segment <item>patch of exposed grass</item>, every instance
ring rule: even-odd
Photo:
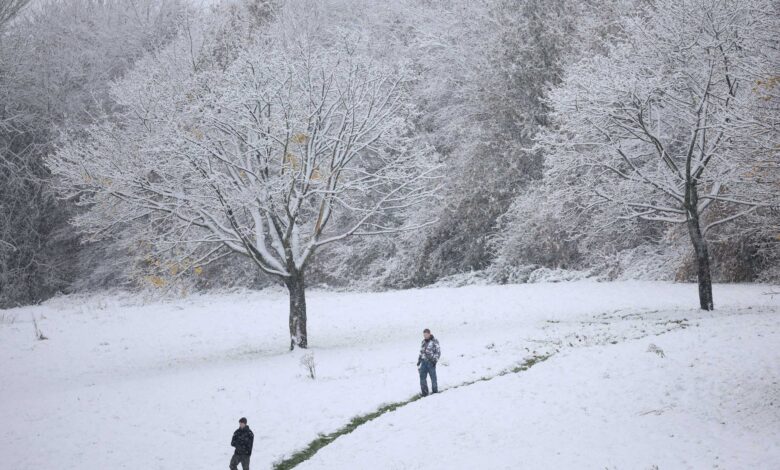
[[[416,395],[410,399],[385,405],[370,413],[354,417],[348,424],[338,430],[328,434],[322,434],[316,439],[309,443],[307,447],[297,452],[288,458],[274,464],[274,470],[286,470],[291,469],[309,459],[321,449],[331,443],[340,436],[350,433],[360,426],[398,408],[418,400],[423,397]]]

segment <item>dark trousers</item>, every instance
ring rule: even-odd
[[[230,470],[237,470],[239,462],[241,465],[243,470],[249,470],[250,455],[242,455],[235,453],[232,458],[230,462]]]
[[[436,370],[436,363],[428,360],[422,360],[419,369],[421,391],[423,396],[429,395],[428,394],[427,376],[430,375],[432,393],[438,393]]]

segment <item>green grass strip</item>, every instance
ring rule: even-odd
[[[341,428],[329,434],[321,434],[306,447],[274,465],[274,470],[289,470],[314,456],[319,450],[328,445],[341,436],[350,433],[360,426],[381,416],[382,415],[421,399],[422,395],[416,395],[406,400],[383,405],[374,411],[367,414],[354,417],[350,422]],[[532,357],[510,369],[506,369],[493,376],[485,377],[463,383],[443,389],[440,393],[450,390],[472,385],[478,382],[488,381],[498,377],[527,370],[534,365],[546,360],[553,354],[546,354]]]

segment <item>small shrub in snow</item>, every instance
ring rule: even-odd
[[[472,271],[450,275],[442,278],[430,287],[459,287],[471,285],[487,285],[491,284],[491,280],[489,274],[486,270],[482,270],[478,271]]]
[[[527,282],[530,283],[547,282],[551,282],[574,281],[588,278],[591,274],[587,271],[581,271],[561,269],[551,269],[543,267],[532,272],[529,277]]]
[[[34,333],[37,340],[46,340],[49,338],[43,334],[40,328],[34,315],[33,314],[32,319],[32,320],[34,328]]]
[[[316,364],[313,353],[307,353],[300,358],[300,364],[306,369],[309,376],[312,380],[316,379]]]
[[[663,350],[654,344],[651,343],[648,347],[647,352],[651,352],[655,353],[662,358],[664,358],[665,354]]]
[[[506,262],[506,260],[499,259],[496,263],[489,268],[492,281],[499,284],[519,284],[528,282],[530,275],[536,270],[540,268],[540,266],[535,264],[526,264],[516,265]]]
[[[600,278],[607,281],[620,280],[657,280],[674,281],[688,250],[688,246],[679,246],[669,243],[661,244],[645,244],[635,247],[619,251],[610,255],[604,254],[600,263],[596,263],[594,271],[598,272]]]

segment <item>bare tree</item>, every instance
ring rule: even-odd
[[[306,34],[266,36],[260,38],[224,70],[198,70],[176,53],[148,61],[114,91],[116,99],[126,110],[121,120],[99,124],[64,148],[50,162],[53,171],[63,178],[66,192],[91,208],[75,222],[93,234],[142,225],[146,241],[195,267],[231,253],[248,257],[263,271],[286,284],[290,297],[289,327],[292,347],[308,347],[304,271],[317,248],[356,235],[382,234],[416,229],[425,224],[406,222],[406,211],[433,196],[436,164],[408,133],[413,110],[407,99],[404,70],[377,64],[358,53],[360,43],[347,37],[330,44],[312,40]]]
[[[748,2],[697,0],[685,3],[662,0],[649,5],[642,16],[623,20],[624,39],[605,56],[584,59],[569,69],[564,84],[550,95],[557,127],[540,138],[541,145],[550,153],[548,176],[568,201],[582,200],[568,207],[577,211],[601,211],[606,224],[635,219],[653,222],[685,224],[695,253],[701,309],[712,310],[713,306],[707,235],[724,224],[757,212],[768,211],[780,205],[777,166],[778,133],[777,128],[777,47],[769,47],[779,27],[772,3],[758,0]]]

